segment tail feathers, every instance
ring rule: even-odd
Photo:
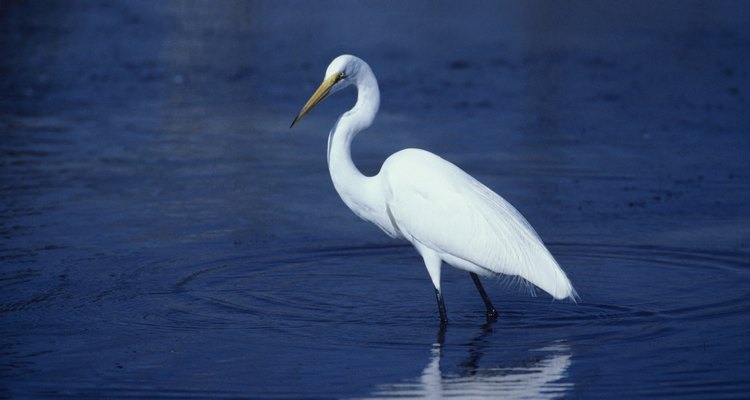
[[[486,266],[494,272],[518,276],[543,290],[558,300],[569,298],[575,302],[578,296],[569,279],[548,250],[537,233],[524,217],[508,202],[488,188],[472,178],[471,188],[478,198],[474,203],[475,209],[487,224],[482,224],[492,233],[487,235],[491,250],[484,253],[485,259],[477,259],[477,264]]]
[[[551,265],[541,271],[537,271],[531,279],[525,278],[529,281],[549,294],[554,298],[558,300],[562,300],[568,298],[575,302],[580,298],[570,281],[560,267],[553,261],[554,265]]]
[[[526,268],[521,269],[519,276],[543,290],[559,301],[568,298],[575,302],[580,298],[565,273],[546,249],[541,244],[538,250],[535,254],[535,260],[527,260]]]

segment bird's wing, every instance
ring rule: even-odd
[[[539,287],[558,299],[575,296],[573,288],[566,276],[527,221],[516,209],[501,197],[453,164],[429,152],[413,149],[407,149],[392,155],[384,164],[381,172],[387,208],[392,220],[404,237],[411,241],[416,241],[440,254],[444,260],[460,268],[470,265],[478,266],[487,271],[521,277]]]

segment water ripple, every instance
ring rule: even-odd
[[[434,324],[433,302],[420,259],[408,245],[365,245],[356,247],[337,246],[296,250],[292,253],[219,260],[198,266],[176,283],[174,289],[186,303],[162,316],[156,325],[188,328],[194,323],[201,327],[232,328],[249,318],[259,327],[289,328],[306,323],[329,324]],[[631,335],[641,337],[668,334],[670,320],[702,320],[738,314],[746,311],[743,294],[728,289],[750,281],[748,263],[738,254],[702,252],[672,248],[576,244],[553,244],[553,250],[566,265],[582,297],[580,304],[550,303],[544,293],[538,298],[531,298],[497,287],[490,289],[493,297],[501,299],[501,324],[507,328],[528,329],[560,329],[587,326],[627,328]],[[467,323],[480,317],[482,309],[466,313],[452,312],[454,323]],[[463,285],[463,277],[453,279]],[[463,291],[464,296],[476,295]]]

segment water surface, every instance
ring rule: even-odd
[[[749,11],[745,3],[666,2],[622,5],[616,2],[427,4],[238,2],[78,2],[13,2],[0,5],[0,232],[2,236],[0,280],[0,396],[12,398],[271,398],[437,398],[451,396],[526,398],[577,397],[741,397],[749,391],[750,215],[748,85]],[[363,171],[373,175],[390,152],[420,146],[454,162],[511,201],[537,229],[582,296],[578,304],[556,301],[504,279],[484,282],[501,318],[487,323],[482,302],[466,272],[444,268],[443,287],[451,323],[440,330],[431,283],[418,255],[407,243],[392,240],[348,211],[331,186],[325,162],[326,135],[337,115],[353,103],[353,92],[332,96],[290,132],[287,126],[319,82],[330,59],[345,52],[366,58],[379,78],[383,99],[377,123],[354,142],[354,160]]]

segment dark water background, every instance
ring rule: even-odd
[[[750,390],[750,116],[750,4],[746,2],[393,2],[7,1],[0,3],[0,398],[187,398],[284,397],[365,398],[463,397],[744,397]],[[377,123],[354,142],[355,162],[371,175],[389,154],[404,147],[422,147],[451,160],[510,200],[538,230],[582,296],[579,304],[552,301],[544,293],[535,298],[504,280],[484,284],[502,315],[494,324],[484,322],[483,306],[466,273],[444,268],[444,289],[451,324],[440,332],[431,283],[417,253],[404,243],[393,241],[346,209],[330,183],[325,160],[326,134],[338,115],[353,103],[354,91],[331,97],[290,132],[289,123],[320,81],[331,58],[349,52],[368,60],[379,79],[383,100]]]

